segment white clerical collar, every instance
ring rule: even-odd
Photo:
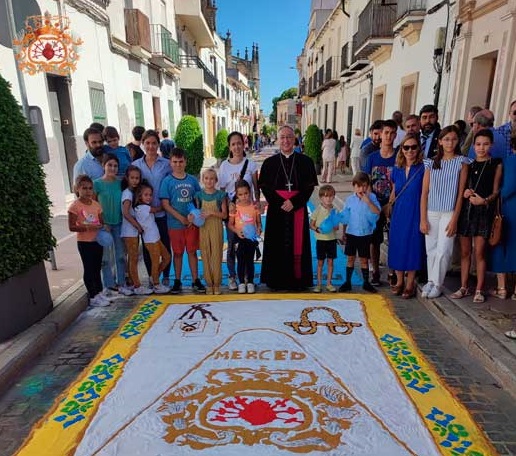
[[[281,149],[280,152],[284,157],[288,158],[294,154],[293,150],[290,154],[285,154]]]

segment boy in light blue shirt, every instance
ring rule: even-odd
[[[197,251],[199,247],[199,229],[188,220],[189,211],[195,194],[201,190],[199,183],[195,177],[186,173],[186,156],[185,151],[179,148],[174,148],[171,153],[170,162],[172,173],[163,179],[159,192],[159,196],[162,202],[163,208],[167,214],[167,223],[173,255],[173,262],[175,273],[175,279],[171,291],[172,295],[182,292],[182,270],[183,256],[186,249],[187,256],[193,282],[192,287],[194,292],[201,293],[206,293],[206,289],[198,277],[198,262]]]
[[[345,253],[347,256],[346,281],[339,287],[339,292],[347,292],[352,290],[351,280],[354,268],[354,264],[357,252],[363,277],[363,290],[375,293],[378,291],[369,283],[369,265],[371,237],[376,225],[381,209],[380,205],[375,195],[371,192],[369,175],[363,172],[358,172],[354,177],[352,182],[355,193],[347,198],[342,214],[342,222],[344,226],[343,242],[345,242]]]

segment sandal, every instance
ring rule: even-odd
[[[462,287],[461,288],[449,296],[453,299],[461,299],[463,298],[471,295],[471,293],[468,288]]]
[[[404,284],[402,283],[403,284],[391,286],[391,290],[393,294],[394,295],[398,296],[402,295],[403,290],[404,288]]]
[[[484,303],[485,301],[485,297],[482,292],[481,290],[476,290],[475,293],[473,300],[474,303]]]
[[[504,333],[505,336],[511,339],[516,340],[516,330],[513,329],[513,330],[508,331]]]
[[[403,292],[402,296],[400,296],[404,299],[410,299],[416,296],[416,288],[414,287],[411,289],[406,288]]]
[[[501,287],[499,288],[495,288],[494,290],[490,290],[489,292],[490,296],[492,296],[503,300],[507,298],[507,292],[506,288]]]

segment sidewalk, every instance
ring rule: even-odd
[[[444,294],[440,298],[431,300],[419,298],[413,301],[414,305],[424,305],[446,328],[456,339],[481,361],[486,368],[506,390],[516,397],[516,343],[504,337],[503,332],[511,328],[512,319],[516,319],[516,302],[510,300],[502,301],[488,296],[484,304],[473,304],[471,297],[460,300],[453,300],[448,297],[450,293],[459,287],[459,277],[447,277]],[[77,250],[75,236],[68,232],[66,214],[54,217],[52,225],[54,235],[58,241],[55,251],[57,270],[52,270],[50,262],[46,262],[47,274],[55,309],[44,319],[11,340],[0,344],[0,392],[5,391],[23,368],[46,349],[62,331],[66,329],[87,307],[86,291],[82,283],[82,266]],[[337,191],[336,205],[339,209],[348,195],[352,193],[351,174],[339,174],[334,177],[333,185]],[[392,296],[388,287],[380,287],[379,292],[395,303],[400,297]],[[252,157],[258,162],[268,154],[266,150],[261,157],[259,152]],[[385,266],[382,275],[385,281],[387,273]],[[341,297],[346,295],[335,295]]]

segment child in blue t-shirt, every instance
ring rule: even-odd
[[[378,292],[369,281],[369,265],[371,238],[377,222],[381,209],[380,205],[374,193],[371,192],[369,176],[363,172],[358,172],[354,177],[352,182],[354,191],[354,194],[348,197],[345,203],[342,215],[342,221],[344,225],[344,232],[342,241],[346,243],[345,252],[347,256],[346,281],[340,286],[339,291],[344,292],[351,291],[352,287],[351,280],[354,268],[355,257],[358,253],[363,279],[363,290],[374,293]]]
[[[106,154],[109,153],[114,155],[118,158],[119,164],[117,176],[120,180],[125,176],[126,171],[132,160],[129,150],[125,147],[118,144],[120,139],[119,134],[116,128],[111,126],[106,126],[103,131],[103,137],[107,144],[103,147]]]
[[[187,252],[189,265],[193,282],[192,287],[195,293],[206,293],[206,289],[198,277],[198,262],[197,251],[199,247],[199,229],[187,219],[195,194],[201,190],[198,180],[193,176],[186,173],[186,155],[184,150],[176,147],[171,151],[170,162],[172,174],[163,179],[159,192],[159,197],[167,214],[167,222],[173,255],[175,278],[171,293],[176,295],[182,291],[182,265],[184,252]]]

